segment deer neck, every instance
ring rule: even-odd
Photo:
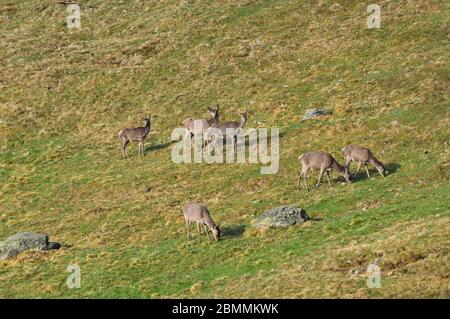
[[[217,113],[216,116],[212,118],[209,120],[208,121],[209,125],[212,126],[210,125],[215,124],[219,122],[219,117]]]
[[[383,164],[377,159],[373,156],[369,159],[369,162],[374,165],[377,169],[379,169],[383,167]]]
[[[241,116],[241,118],[239,122],[239,128],[243,128],[246,123],[247,119],[245,116]]]
[[[213,221],[211,220],[213,219],[206,219],[208,220],[204,220],[206,221],[204,222],[206,226],[210,229],[212,229],[215,225]]]
[[[146,124],[144,128],[144,132],[146,136],[150,131],[150,120],[147,120]]]
[[[346,173],[345,172],[345,167],[341,165],[335,160],[334,159],[332,166],[333,169],[341,173],[342,174]]]

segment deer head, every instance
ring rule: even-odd
[[[219,226],[215,225],[213,225],[211,229],[213,236],[216,241],[219,241],[220,240],[220,236],[221,234]]]

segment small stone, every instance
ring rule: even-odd
[[[307,109],[304,116],[303,115],[303,120],[307,120],[313,118],[325,115],[331,114],[331,111],[326,109],[323,109],[316,108],[312,109]]]

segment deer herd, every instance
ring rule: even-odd
[[[323,175],[326,173],[329,185],[332,189],[333,187],[330,177],[330,171],[334,170],[344,177],[347,183],[351,183],[358,173],[363,164],[370,180],[370,174],[367,166],[371,163],[384,178],[387,172],[385,167],[382,162],[378,160],[368,148],[355,145],[348,145],[341,150],[344,157],[344,165],[339,164],[337,160],[329,153],[321,151],[306,152],[298,157],[298,161],[301,166],[299,173],[298,171],[297,189],[300,189],[300,179],[303,177],[305,188],[309,191],[307,180],[309,170],[314,170],[319,171],[318,181],[315,186],[318,188],[322,180]],[[206,108],[211,117],[210,119],[195,119],[189,118],[182,122],[186,132],[186,137],[192,139],[195,135],[200,134],[205,135],[205,139],[203,143],[202,147],[206,147],[209,143],[214,143],[217,136],[225,136],[230,133],[235,149],[237,141],[235,131],[243,128],[247,121],[248,117],[247,111],[239,114],[241,118],[237,121],[220,122],[219,109],[219,105]],[[219,226],[214,223],[210,216],[209,211],[206,206],[198,203],[188,203],[183,209],[183,213],[186,224],[187,234],[187,240],[191,240],[190,231],[190,223],[195,221],[197,226],[198,240],[200,241],[202,224],[209,240],[209,230],[217,242],[220,238],[220,231]],[[127,156],[126,147],[131,142],[138,142],[139,146],[139,155],[144,156],[144,142],[151,129],[151,116],[147,115],[145,119],[145,127],[125,128],[120,131],[119,136],[121,143],[120,147],[123,159]],[[357,167],[356,171],[352,176],[349,169],[352,162],[356,162]],[[214,130],[221,134],[210,134]]]

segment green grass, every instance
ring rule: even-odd
[[[382,1],[382,29],[366,30],[366,3],[341,0],[341,10],[334,11],[333,1],[257,1],[196,3],[173,1],[156,2],[128,1],[113,3],[92,0],[81,3],[83,29],[69,32],[65,26],[66,8],[49,0],[20,3],[10,1],[0,4],[2,72],[0,102],[0,239],[20,231],[44,232],[64,245],[60,251],[24,253],[14,259],[0,262],[0,297],[62,298],[261,297],[352,297],[449,297],[449,121],[447,24],[450,8],[446,1]],[[170,159],[170,132],[186,118],[206,116],[206,106],[219,102],[223,120],[237,119],[236,110],[249,110],[248,127],[280,127],[280,171],[275,175],[259,175],[260,164],[174,164]],[[342,163],[341,148],[350,143],[368,146],[388,167],[390,174],[383,179],[372,169],[372,181],[362,173],[354,184],[344,185],[334,173],[334,192],[325,184],[312,192],[296,191],[297,157],[309,150],[328,150]],[[213,219],[221,224],[224,236],[219,243],[186,242],[181,208],[188,201],[204,202],[211,210]],[[251,221],[266,210],[282,204],[298,204],[317,220],[286,229],[255,230]],[[143,158],[137,157],[137,144],[129,145],[129,159],[121,160],[117,135],[121,128],[140,125],[146,113],[156,114]],[[367,289],[365,268],[381,256],[382,289]],[[68,264],[79,264],[82,272],[82,288],[67,289]],[[333,110],[331,115],[308,121],[300,121],[306,109],[319,106]]]

